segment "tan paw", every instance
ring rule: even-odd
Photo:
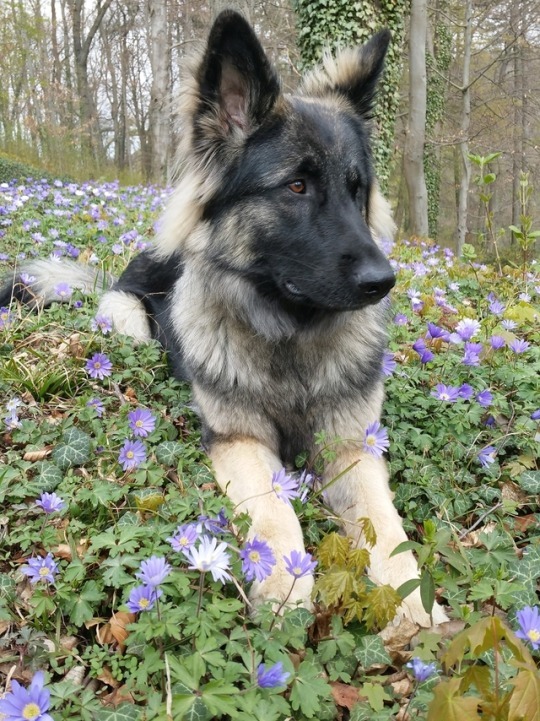
[[[299,605],[309,610],[313,609],[311,597],[314,581],[313,576],[309,575],[295,579],[285,569],[275,569],[273,573],[261,583],[255,581],[252,586],[249,595],[255,611],[259,606],[267,601],[273,601],[276,610],[282,607],[294,608]]]

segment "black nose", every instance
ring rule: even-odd
[[[383,266],[373,266],[361,264],[354,269],[353,276],[359,295],[367,301],[373,303],[379,300],[388,294],[395,284],[396,280],[395,276],[389,264],[387,263]]]

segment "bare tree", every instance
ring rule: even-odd
[[[469,138],[471,115],[471,96],[470,73],[472,39],[473,15],[472,0],[465,0],[465,20],[463,42],[462,87],[462,102],[459,145],[461,164],[461,175],[459,193],[458,213],[457,252],[460,254],[467,237],[468,227],[468,199],[471,174],[471,164],[469,158]]]
[[[424,156],[426,117],[426,88],[427,84],[426,63],[427,15],[427,0],[412,0],[411,7],[409,41],[409,111],[404,152],[404,172],[408,189],[410,232],[420,236],[428,236],[428,199],[424,171]]]
[[[169,66],[169,50],[167,26],[167,0],[148,0],[146,7],[148,19],[150,60],[152,71],[152,80],[149,115],[150,153],[150,175],[152,180],[160,182],[166,180],[169,149]]]

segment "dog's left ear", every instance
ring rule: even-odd
[[[335,58],[329,55],[325,56],[322,67],[310,72],[305,78],[302,84],[302,94],[318,97],[337,95],[345,96],[359,114],[366,118],[371,117],[378,82],[384,67],[384,61],[392,35],[388,29],[383,29],[374,35],[367,43],[360,47],[339,52]]]
[[[280,93],[279,79],[252,28],[240,14],[227,9],[218,16],[211,29],[205,53],[198,71],[199,95],[200,100],[196,121],[213,113],[225,135],[230,134],[236,128],[248,132],[258,126],[273,107]]]

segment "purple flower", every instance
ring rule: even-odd
[[[66,506],[66,503],[55,493],[50,493],[44,492],[41,496],[36,502],[36,505],[42,508],[47,514],[51,514],[57,511],[63,510]]]
[[[488,407],[492,404],[493,398],[492,393],[487,389],[480,392],[476,395],[476,402],[483,407]]]
[[[480,463],[484,468],[492,464],[495,460],[496,448],[492,446],[488,446],[483,449],[477,454],[477,458]]]
[[[517,327],[517,323],[515,321],[508,319],[504,319],[501,324],[505,330],[509,330],[509,331],[513,330]]]
[[[146,585],[154,587],[154,588],[160,585],[164,581],[171,571],[171,567],[163,557],[153,556],[149,559],[141,562],[140,567],[140,572],[136,573],[135,577],[142,581]]]
[[[16,409],[22,405],[22,400],[18,397],[13,397],[12,399],[5,404],[5,407],[8,412],[12,412],[16,411]]]
[[[94,318],[91,322],[91,329],[94,331],[100,330],[104,335],[108,334],[112,329],[112,322],[110,318],[104,315],[98,314]]]
[[[520,354],[524,352],[528,349],[530,344],[526,341],[521,339],[516,339],[509,344],[509,348],[517,354]]]
[[[432,391],[431,395],[439,400],[447,402],[453,403],[457,401],[459,397],[459,390],[458,388],[439,383],[436,386],[435,390]]]
[[[30,286],[36,281],[36,277],[24,272],[23,271],[20,275],[21,282],[22,281],[26,286]]]
[[[106,354],[101,353],[97,353],[92,356],[92,358],[87,360],[85,367],[90,377],[96,379],[102,379],[111,375],[112,369],[112,363]]]
[[[290,556],[291,557],[284,556],[286,570],[296,579],[311,574],[317,565],[317,561],[313,561],[311,554],[299,552],[300,551],[292,550]]]
[[[2,306],[0,309],[0,329],[4,329],[10,325],[13,319],[13,316],[8,307]]]
[[[449,335],[448,331],[447,331],[433,323],[429,322],[428,327],[427,337],[432,339],[439,338],[445,341],[449,341]]]
[[[276,688],[285,685],[290,675],[290,673],[283,670],[282,662],[278,662],[267,669],[265,668],[265,664],[261,663],[258,667],[257,672],[257,683],[260,688]]]
[[[276,562],[274,554],[272,550],[267,543],[254,537],[252,541],[247,541],[240,553],[240,556],[243,562],[242,567],[247,581],[251,581],[255,579],[261,582],[271,574],[272,569]]]
[[[520,629],[516,632],[516,636],[531,643],[533,649],[536,650],[540,647],[540,615],[538,606],[526,606],[516,613],[516,618],[519,624]]]
[[[11,410],[11,413],[4,417],[4,422],[7,430],[12,430],[17,429],[22,427],[22,424],[16,412]]]
[[[94,408],[95,412],[98,417],[102,417],[104,410],[104,405],[102,401],[98,398],[93,398],[86,402],[86,407]]]
[[[44,687],[44,675],[42,671],[37,671],[34,675],[29,687],[25,688],[14,680],[11,683],[11,692],[7,694],[4,698],[0,700],[0,712],[5,721],[53,721],[53,718],[47,713],[50,703],[50,691]]]
[[[72,294],[72,289],[67,282],[60,282],[54,287],[54,291],[55,295],[61,299],[68,299]]]
[[[198,533],[202,533],[205,530],[214,535],[222,533],[227,531],[229,521],[224,508],[219,511],[218,516],[212,517],[202,514],[197,517],[197,529]]]
[[[462,361],[464,365],[473,366],[480,366],[480,354],[483,349],[483,345],[480,343],[476,343],[466,342],[464,348],[464,356]]]
[[[136,468],[146,460],[146,450],[144,445],[141,441],[137,440],[134,441],[126,440],[120,452],[118,460],[125,471],[132,470]]]
[[[276,493],[276,496],[291,506],[290,500],[299,496],[298,483],[299,481],[286,473],[285,467],[278,471],[273,473],[271,482],[273,491]]]
[[[364,450],[375,457],[380,458],[390,445],[386,428],[382,427],[379,421],[375,421],[366,428],[364,436],[363,445]]]
[[[403,325],[403,326],[408,324],[408,318],[405,314],[401,313],[399,313],[394,316],[394,323],[399,326],[399,325]]]
[[[458,388],[459,397],[465,400],[470,400],[474,394],[474,390],[470,384],[464,383]]]
[[[172,536],[166,539],[170,544],[174,551],[180,552],[184,552],[193,546],[199,537],[199,533],[196,524],[192,523],[188,523],[177,527],[177,528]]]
[[[382,367],[382,371],[385,376],[391,376],[395,370],[397,365],[396,361],[394,359],[394,355],[389,351],[385,351],[383,355]]]
[[[506,343],[505,339],[501,336],[497,335],[492,335],[490,341],[491,347],[495,350],[503,348],[506,344]]]
[[[130,612],[135,613],[143,611],[151,610],[157,600],[162,594],[161,590],[151,586],[141,585],[133,588],[126,604]]]
[[[540,409],[536,409],[530,416],[532,420],[540,420]]]
[[[223,542],[218,543],[218,538],[203,536],[198,547],[193,547],[185,551],[186,558],[191,562],[190,569],[202,572],[211,572],[214,581],[219,581],[223,583],[230,579],[230,557],[227,551],[227,545]]]
[[[38,583],[40,581],[45,581],[49,583],[54,583],[54,577],[58,572],[57,564],[54,560],[52,554],[49,552],[45,558],[37,557],[29,559],[28,564],[21,567],[21,570],[24,575],[28,576],[32,584]]]
[[[480,331],[481,325],[479,321],[475,319],[465,318],[458,322],[455,329],[460,338],[465,341],[470,340]]]
[[[489,309],[491,313],[498,316],[502,314],[505,309],[505,305],[496,298],[492,292],[488,296],[489,305]]]
[[[423,338],[419,338],[412,346],[415,351],[419,354],[421,363],[426,364],[432,360],[435,356],[426,346],[425,340]]]
[[[156,428],[156,418],[149,410],[140,408],[128,413],[129,425],[135,436],[146,437]]]
[[[420,658],[414,657],[411,661],[406,664],[406,667],[411,669],[415,679],[419,682],[423,682],[431,676],[438,672],[434,663],[426,664]]]

